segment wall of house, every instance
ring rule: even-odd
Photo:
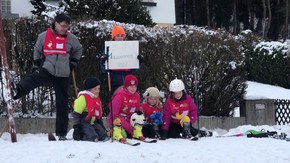
[[[175,4],[174,0],[152,0],[158,4],[155,6],[149,6],[147,7],[152,17],[153,21],[160,25],[173,25],[176,23],[175,12]],[[20,0],[11,0],[11,12],[17,14],[19,14],[20,17],[31,16],[32,14],[30,11],[34,9],[29,0],[21,0],[21,4],[19,1]],[[53,1],[47,0],[46,2],[50,4],[57,5],[57,1]]]
[[[21,17],[31,16],[33,14],[30,11],[34,9],[32,4],[28,1],[30,0],[21,0],[21,2],[18,1],[20,0],[11,0],[11,10],[12,14],[19,14],[20,18]]]
[[[153,19],[153,22],[155,22],[160,25],[173,25],[176,23],[175,10],[175,1],[173,0],[152,0],[158,4],[155,6],[150,7],[150,6],[147,7]]]

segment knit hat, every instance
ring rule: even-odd
[[[100,82],[98,78],[94,77],[90,77],[88,78],[85,80],[84,80],[83,84],[86,90],[89,90],[101,84],[100,83]]]
[[[130,74],[131,75],[127,75],[125,78],[124,85],[124,87],[133,86],[137,86],[138,85],[138,81],[136,77],[135,76]]]
[[[117,25],[113,27],[111,36],[113,40],[116,36],[116,35],[121,34],[125,35],[126,34],[124,29],[120,26],[117,26]]]
[[[154,87],[149,87],[149,89],[148,87],[143,95],[145,98],[147,96],[151,96],[160,97],[160,93],[158,89]]]

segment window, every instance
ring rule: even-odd
[[[11,12],[11,0],[2,0],[2,13],[5,14],[10,14]]]
[[[157,3],[153,1],[155,0],[141,0],[141,4],[145,5],[143,6],[149,6],[147,7],[152,6],[150,7],[155,6],[157,5]]]

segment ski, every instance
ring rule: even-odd
[[[193,141],[196,141],[200,138],[193,136],[189,138],[186,139]]]
[[[157,143],[157,140],[155,139],[146,139],[142,140],[138,139],[133,139],[136,140],[146,143]]]
[[[135,143],[132,143],[128,141],[122,142],[119,141],[120,143],[132,146],[137,146],[141,144],[139,142]]]
[[[237,133],[239,134],[225,135],[216,136],[217,138],[230,137],[238,137],[245,136],[245,134],[243,133]]]
[[[3,74],[4,75],[3,79],[4,85],[3,89],[6,93],[4,97],[4,101],[6,102],[7,106],[8,121],[9,131],[11,135],[11,139],[12,143],[17,142],[16,131],[15,123],[13,115],[14,110],[13,108],[11,90],[11,85],[10,78],[9,67],[7,59],[6,48],[4,39],[4,35],[2,25],[2,21],[0,21],[0,52],[2,64]],[[2,14],[0,14],[0,20],[2,20]],[[2,77],[2,73],[0,71],[1,75]]]

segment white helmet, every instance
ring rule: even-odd
[[[154,87],[149,87],[149,89],[148,87],[143,95],[143,97],[149,96],[153,96],[160,97],[160,93],[158,89]]]
[[[184,83],[179,79],[175,79],[171,81],[169,85],[169,88],[170,92],[177,92],[181,91],[185,89]]]

